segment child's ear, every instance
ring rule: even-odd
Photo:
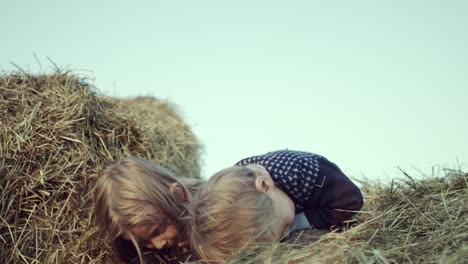
[[[188,202],[188,195],[185,189],[180,183],[176,182],[173,182],[170,187],[170,191],[174,196],[175,197],[177,202],[179,203]]]
[[[257,191],[261,192],[265,192],[265,193],[269,191],[271,187],[267,177],[263,176],[257,176],[255,180],[255,186]]]

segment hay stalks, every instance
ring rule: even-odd
[[[100,97],[87,79],[76,76],[68,72],[57,72],[45,75],[34,75],[23,72],[0,75],[0,197],[1,201],[0,218],[0,263],[108,263],[114,259],[109,253],[108,242],[99,229],[94,226],[89,193],[96,173],[107,160],[120,156],[136,156],[153,160],[173,169],[184,176],[198,177],[199,171],[198,157],[200,148],[195,137],[171,105],[153,98],[120,100]]]
[[[376,183],[365,183],[363,188],[366,199],[366,204],[361,214],[357,217],[358,225],[343,232],[333,232],[323,236],[317,241],[308,238],[308,231],[304,232],[301,237],[296,236],[287,243],[281,243],[273,245],[260,245],[254,250],[255,254],[247,252],[233,258],[229,263],[382,263],[467,263],[468,257],[468,175],[461,172],[450,171],[446,177],[416,181],[407,174],[403,180],[395,180],[390,186],[382,186]],[[300,241],[295,243],[291,241]]]

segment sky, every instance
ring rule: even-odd
[[[53,68],[48,58],[58,65],[94,79],[94,83],[103,94],[117,97],[152,96],[173,101],[204,147],[202,174],[205,178],[245,157],[285,148],[321,154],[337,164],[351,177],[385,180],[401,176],[400,168],[412,175],[431,174],[445,168],[468,168],[468,1],[371,0],[355,1],[263,1],[245,0],[229,1],[151,1],[83,0],[79,1],[47,0],[38,1],[0,0],[0,72],[15,70],[13,63],[29,71],[49,71]]]

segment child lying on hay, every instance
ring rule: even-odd
[[[170,262],[185,261],[191,258],[187,247],[190,241],[194,254],[202,260],[220,261],[229,257],[231,253],[253,241],[278,241],[285,237],[289,232],[307,228],[329,229],[333,226],[339,227],[362,207],[363,199],[360,190],[341,171],[337,166],[321,156],[305,152],[284,150],[244,159],[237,163],[238,166],[226,169],[216,174],[204,185],[199,181],[176,177],[156,164],[149,161],[133,158],[128,158],[109,164],[101,171],[94,191],[95,212],[98,222],[109,234],[114,251],[121,261],[126,262],[143,261],[143,253],[149,249],[156,249],[159,262]],[[190,200],[189,211],[185,209]]]
[[[114,253],[118,256],[119,260],[125,263],[143,262],[143,252],[148,252],[148,249],[157,249],[156,261],[166,263],[177,261],[178,257],[187,253],[188,244],[184,224],[177,219],[185,214],[184,204],[190,199],[201,182],[200,180],[176,177],[171,173],[153,162],[136,158],[124,158],[115,162],[109,163],[100,173],[94,189],[94,210],[98,224],[108,233]]]
[[[360,190],[336,165],[320,155],[298,151],[282,150],[240,160],[236,166],[225,169],[217,173],[205,183],[195,195],[190,205],[190,240],[193,250],[200,259],[207,262],[219,262],[228,258],[235,252],[250,244],[279,241],[288,235],[290,226],[293,230],[313,227],[319,229],[339,228],[357,212],[363,207],[363,197]]]

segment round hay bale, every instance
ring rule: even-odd
[[[0,75],[0,190],[1,200],[0,223],[0,263],[108,263],[114,260],[110,253],[108,241],[93,221],[90,192],[95,175],[106,161],[121,156],[135,156],[152,160],[172,169],[179,175],[199,178],[199,159],[200,145],[191,131],[171,104],[152,98],[120,99],[100,97],[88,80],[64,71],[45,75],[35,75],[21,72]]]
[[[200,165],[199,164],[200,149],[198,141],[193,134],[190,128],[184,122],[176,110],[178,108],[169,102],[161,101],[153,97],[139,97],[131,99],[127,99],[105,98],[105,101],[110,102],[115,108],[114,110],[124,115],[128,114],[128,118],[134,119],[144,131],[152,146],[156,146],[154,155],[158,158],[159,163],[164,165],[178,174],[188,177],[195,178],[199,178]]]

